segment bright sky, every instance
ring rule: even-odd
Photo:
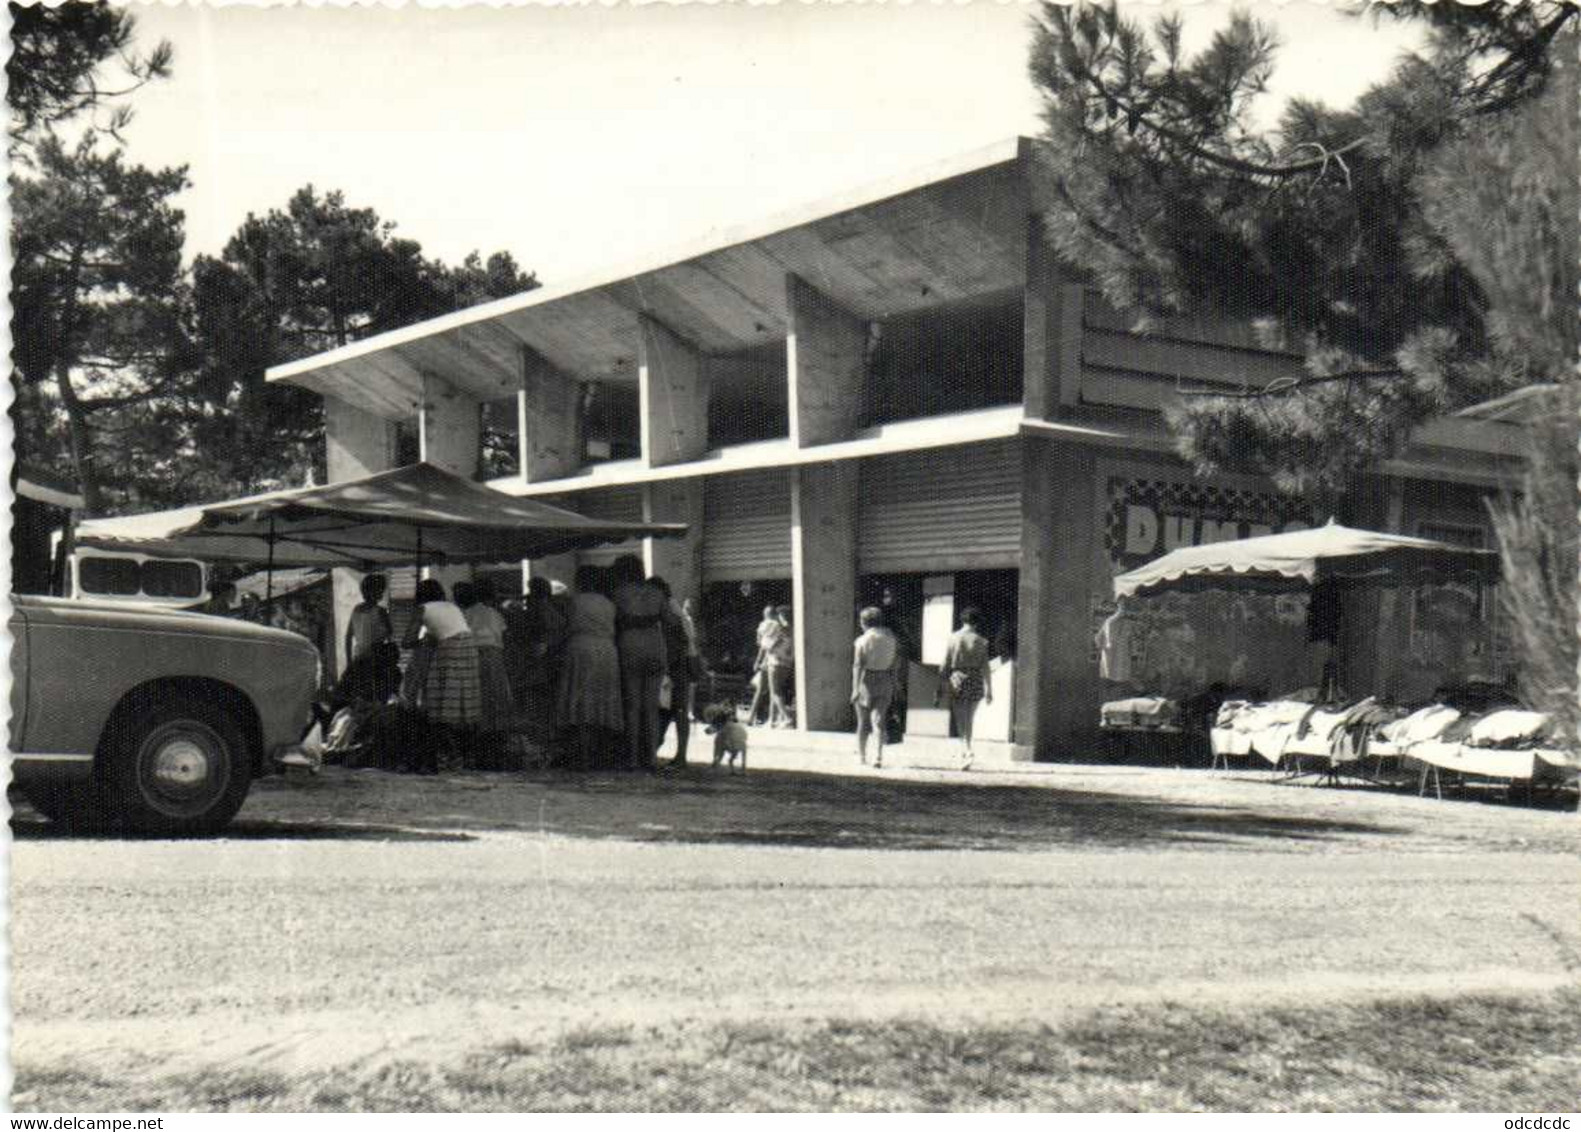
[[[193,188],[185,196],[190,251],[217,252],[248,212],[280,207],[304,183],[343,190],[350,203],[372,207],[431,254],[453,263],[470,250],[508,250],[546,282],[564,280],[875,181],[1037,127],[1037,106],[1025,73],[1030,6],[979,0],[966,5],[781,3],[775,6],[680,5],[431,9],[156,6],[137,9],[141,43],[167,38],[175,47],[174,78],[138,92],[129,140],[133,158],[149,165],[189,164]],[[1296,92],[1342,105],[1384,72],[1404,42],[1400,31],[1348,18],[1314,2],[1259,6],[1288,43],[1277,79],[1280,94]],[[1187,7],[1188,27],[1201,39],[1230,9],[1213,1]]]

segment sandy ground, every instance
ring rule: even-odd
[[[1581,977],[1581,823],[1575,813],[1271,783],[1263,774],[1069,766],[961,774],[926,767],[834,775],[835,763],[785,754],[742,774],[461,776],[428,780],[331,769],[317,779],[261,782],[228,837],[194,842],[68,840],[22,811],[12,856],[13,1056],[19,1065],[83,1064],[138,1074],[238,1063],[276,1070],[444,1057],[515,1038],[528,1040],[588,1025],[815,1017],[1043,1020],[1118,1003],[1173,1001],[1253,1005],[1574,986]]]

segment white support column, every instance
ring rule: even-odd
[[[329,482],[343,482],[394,468],[396,453],[395,422],[369,413],[335,397],[326,395],[323,399],[325,425],[327,474]]]
[[[561,478],[574,473],[583,463],[583,444],[579,409],[580,383],[556,368],[530,347],[522,348],[522,388],[518,396],[518,425],[520,468],[524,482],[531,484]]]
[[[1026,436],[1020,441],[1022,456],[1022,545],[1019,573],[1018,623],[1013,728],[1014,743],[1024,752],[1038,758],[1073,757],[1094,737],[1099,713],[1098,668],[1092,656],[1092,629],[1089,596],[1095,591],[1095,528],[1092,511],[1097,472],[1093,450]]]
[[[480,457],[481,420],[479,401],[436,375],[424,374],[424,394],[419,416],[419,450],[421,460],[470,480],[476,478]],[[441,580],[448,592],[457,580],[470,580],[474,573],[470,565],[428,569],[426,575]]]
[[[419,447],[421,460],[471,480],[476,477],[480,453],[480,405],[476,398],[457,389],[438,375],[426,374],[424,378],[424,394],[419,416]]]
[[[644,521],[652,523],[682,523],[688,527],[686,535],[676,538],[644,540],[645,567],[649,575],[663,577],[669,584],[677,601],[691,596],[700,600],[702,584],[703,477],[649,483],[643,488]]]
[[[709,387],[702,357],[694,347],[658,322],[645,315],[639,317],[639,382],[641,445],[644,458],[651,468],[699,459],[707,450],[707,418]]]
[[[796,716],[798,730],[848,730],[853,723],[850,695],[852,645],[856,635],[856,530],[858,471],[856,460],[805,465],[792,471],[792,571],[797,709]]]
[[[323,398],[328,478],[330,482],[343,482],[387,470],[395,466],[396,452],[395,422],[376,416],[330,395]],[[352,609],[361,601],[361,572],[337,567],[332,573],[333,646],[325,661],[332,675],[338,677],[345,665],[344,640]]]
[[[868,324],[794,274],[786,276],[787,305],[790,316],[790,328],[786,343],[789,392],[790,437],[798,448],[848,439],[855,431],[862,411],[865,393]]]
[[[580,407],[581,383],[558,369],[529,346],[522,346],[522,387],[518,396],[519,465],[523,481],[531,485],[570,476],[581,467],[585,453]],[[576,554],[569,553],[522,562],[524,585],[534,577],[543,577],[569,588],[575,586]]]

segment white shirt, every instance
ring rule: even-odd
[[[1129,683],[1133,677],[1132,655],[1134,624],[1126,613],[1117,611],[1104,622],[1098,633],[1098,643],[1100,675],[1102,679],[1122,683]]]
[[[890,630],[879,625],[866,630],[856,639],[854,647],[856,663],[865,671],[878,672],[890,671],[894,668],[898,654],[898,640]]]
[[[492,607],[480,604],[475,604],[464,611],[465,619],[475,639],[476,644],[481,647],[503,647],[503,640],[506,624],[502,615]]]
[[[422,606],[423,634],[437,641],[443,641],[471,630],[461,609],[450,601],[430,601]]]

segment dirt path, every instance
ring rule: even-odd
[[[208,842],[100,842],[59,839],[24,819],[13,856],[13,1057],[23,1065],[90,1062],[134,1074],[225,1063],[291,1069],[447,1057],[489,1045],[602,1025],[648,1026],[794,1017],[1044,1020],[1115,1004],[1170,1000],[1254,1006],[1401,995],[1546,990],[1581,978],[1581,877],[1575,815],[1303,789],[1172,772],[982,775],[964,787],[931,773],[850,780],[785,771],[732,779],[408,779],[347,773],[259,790],[232,837]]]

